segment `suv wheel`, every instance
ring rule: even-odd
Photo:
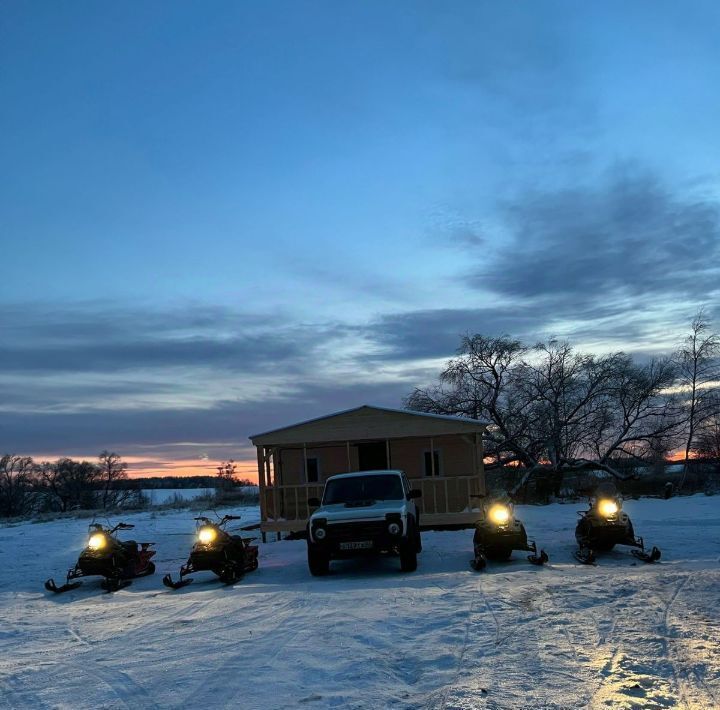
[[[313,576],[323,576],[329,573],[329,557],[327,554],[314,549],[308,545],[307,559],[308,557],[308,566],[310,571]]]
[[[413,522],[406,538],[399,546],[400,558],[400,567],[402,572],[414,572],[417,568],[417,549],[419,537],[419,531],[417,531]]]

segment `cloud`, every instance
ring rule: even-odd
[[[720,204],[711,200],[672,193],[651,175],[632,167],[615,169],[601,186],[593,188],[576,188],[547,193],[539,192],[528,193],[502,206],[502,212],[513,239],[500,247],[495,259],[476,268],[469,278],[471,286],[505,299],[549,299],[569,317],[576,310],[587,318],[595,306],[600,312],[617,303],[628,312],[639,306],[653,304],[654,299],[668,302],[705,299],[720,286]]]
[[[17,452],[38,455],[58,455],[63,452],[83,452],[86,456],[107,448],[128,455],[144,451],[160,459],[196,459],[204,455],[216,460],[227,458],[252,458],[254,453],[248,436],[336,411],[368,403],[389,406],[398,406],[411,388],[407,382],[399,380],[395,383],[345,384],[300,384],[282,396],[245,402],[219,401],[207,408],[176,408],[133,410],[111,410],[88,412],[0,412],[0,452]]]
[[[172,308],[120,307],[103,301],[62,307],[36,304],[0,305],[0,450],[34,453],[93,452],[108,448],[130,455],[152,447],[152,455],[162,458],[252,458],[248,435],[364,403],[398,406],[414,386],[435,379],[432,363],[453,356],[464,333],[509,334],[529,342],[552,335],[569,338],[583,347],[652,349],[677,338],[675,329],[689,319],[696,304],[708,303],[711,312],[720,282],[720,205],[711,199],[670,190],[651,175],[627,166],[611,172],[594,186],[527,192],[500,205],[500,224],[509,241],[495,241],[491,227],[453,217],[441,232],[455,252],[461,247],[469,265],[460,277],[470,289],[457,307],[439,292],[437,308],[411,309],[411,297],[361,323],[345,312],[334,321],[304,322],[289,315],[198,304]]]
[[[258,372],[274,368],[279,364],[291,368],[312,354],[316,343],[321,341],[319,327],[314,330],[276,316],[234,312],[229,309],[192,306],[182,309],[122,310],[96,303],[60,310],[33,305],[3,307],[0,312],[4,336],[0,345],[0,372],[46,372],[119,373],[139,368],[210,367],[236,372]]]

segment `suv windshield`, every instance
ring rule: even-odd
[[[351,503],[360,501],[381,500],[400,500],[405,498],[400,475],[389,474],[360,477],[353,477],[328,481],[325,490],[323,500],[324,505],[332,504]]]

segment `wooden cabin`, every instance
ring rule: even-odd
[[[405,471],[413,486],[423,492],[419,501],[422,528],[448,526],[471,527],[478,518],[478,501],[470,495],[485,493],[482,437],[487,424],[479,420],[364,405],[249,437],[257,449],[262,535],[274,531],[277,535],[304,530],[309,513],[308,498],[321,497],[326,478],[339,473],[393,468]]]

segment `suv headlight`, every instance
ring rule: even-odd
[[[401,535],[403,531],[403,526],[402,515],[399,513],[390,513],[386,515],[386,521],[388,533],[393,536]]]
[[[318,541],[321,541],[325,539],[327,535],[327,531],[325,527],[327,523],[327,518],[317,518],[311,521],[311,528],[312,538]]]

